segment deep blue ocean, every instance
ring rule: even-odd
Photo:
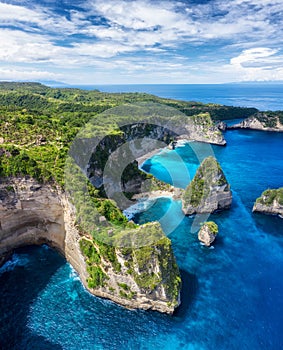
[[[256,84],[244,83],[235,83],[231,84],[171,84],[165,85],[153,84],[131,85],[87,85],[75,86],[80,88],[89,90],[93,89],[97,89],[103,92],[112,92],[116,93],[127,92],[143,92],[160,96],[160,97],[178,99],[188,101],[199,101],[205,103],[216,103],[231,106],[250,107],[254,107],[260,110],[282,110],[283,92],[283,84],[275,83],[270,83],[266,84],[260,83]]]
[[[210,216],[219,224],[219,233],[213,247],[209,249],[199,244],[196,232],[191,232],[194,218],[183,217],[180,202],[165,198],[154,200],[145,212],[135,213],[135,220],[139,223],[161,219],[164,231],[171,238],[175,254],[181,270],[183,282],[181,306],[173,317],[153,312],[127,310],[109,301],[92,296],[83,287],[74,271],[59,254],[47,247],[29,247],[16,251],[11,260],[0,269],[0,349],[85,349],[134,349],[234,350],[283,349],[283,219],[251,212],[253,202],[265,188],[283,187],[283,134],[233,130],[225,132],[227,147],[213,146],[213,151],[224,171],[233,191],[233,204],[231,210]],[[176,150],[159,153],[142,165],[145,170],[166,181],[173,182],[180,187],[185,187],[197,169],[200,157],[205,156],[205,148],[199,143],[190,143]],[[189,177],[179,173],[175,153],[181,157],[188,170]],[[246,98],[243,91],[242,99]]]

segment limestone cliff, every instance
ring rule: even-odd
[[[64,245],[65,236],[64,229],[64,215],[59,197],[56,189],[49,185],[41,185],[32,180],[20,178],[14,178],[4,181],[2,180],[0,184],[0,255],[3,255],[15,248],[27,245],[47,243],[54,247],[63,253],[65,248]]]
[[[278,215],[283,218],[283,188],[278,188],[280,189],[269,189],[263,192],[261,196],[257,199],[253,207],[253,212],[260,212],[266,214],[274,215]]]
[[[9,255],[13,249],[27,245],[46,243],[60,251],[77,271],[84,285],[92,294],[110,299],[129,308],[151,309],[171,314],[181,301],[179,296],[181,283],[179,271],[172,250],[170,240],[164,237],[163,233],[158,223],[154,223],[139,227],[137,231],[142,237],[153,230],[158,238],[153,245],[140,248],[117,248],[102,243],[94,239],[88,234],[83,233],[75,223],[76,217],[76,210],[67,197],[61,190],[48,184],[42,185],[29,178],[10,178],[0,183],[0,261],[4,262],[5,256]]]
[[[226,142],[220,129],[217,124],[213,122],[209,113],[202,113],[192,117],[193,123],[188,123],[185,127],[186,133],[183,138],[185,138],[197,141],[203,142],[220,145],[225,146]]]
[[[263,113],[258,113],[253,116],[250,117],[237,124],[236,124],[226,128],[228,129],[249,129],[267,131],[283,132],[283,118],[281,114],[275,112],[265,113],[261,112]]]
[[[220,166],[214,157],[207,157],[201,164],[197,171],[195,176],[186,189],[182,197],[182,208],[185,215],[190,215],[198,213],[213,213],[216,211],[227,209],[231,206],[232,198],[230,187]]]

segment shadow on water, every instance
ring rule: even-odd
[[[182,321],[184,320],[191,309],[197,293],[198,287],[198,281],[196,276],[187,272],[188,271],[182,270],[180,271],[182,280],[181,297],[181,304],[174,314],[175,317]]]
[[[28,323],[30,308],[40,293],[46,286],[52,276],[65,262],[64,258],[55,251],[46,247],[38,247],[33,246],[17,249],[11,260],[6,263],[1,269],[0,278],[0,308],[1,312],[0,325],[0,349],[19,350],[32,349],[63,349],[60,345],[54,344],[44,338],[44,337],[34,334],[32,330],[28,327]]]
[[[275,237],[281,238],[283,235],[283,219],[278,216],[272,215],[267,215],[260,213],[253,213],[253,215],[255,222],[256,227],[260,230],[266,233],[268,233],[268,235],[272,235]]]

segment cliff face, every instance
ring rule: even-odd
[[[226,128],[228,129],[249,129],[267,131],[283,132],[283,120],[282,116],[274,114],[277,112],[275,112],[271,114],[261,113],[257,113],[257,114],[246,119],[239,123],[229,127]]]
[[[77,271],[84,285],[92,294],[110,299],[129,308],[151,309],[171,314],[180,302],[179,296],[181,283],[179,271],[172,250],[170,241],[164,237],[161,228],[157,225],[156,229],[162,238],[151,246],[136,249],[116,248],[94,241],[91,237],[79,231],[75,224],[76,214],[75,209],[64,193],[49,185],[41,185],[30,179],[12,178],[0,184],[0,253],[1,263],[8,256],[13,249],[27,245],[46,243],[60,251]],[[143,234],[144,227],[139,227],[140,233]]]
[[[56,190],[49,185],[42,186],[32,180],[18,179],[14,178],[0,184],[0,255],[3,255],[15,248],[26,245],[47,243],[64,253],[64,241],[65,237],[64,226],[64,214],[62,210],[61,203]]]
[[[278,215],[283,218],[283,188],[278,189],[267,190],[262,193],[262,195],[256,201],[253,207],[253,212],[260,212],[265,214],[274,215]]]
[[[83,237],[80,241],[80,246],[85,258],[88,274],[86,281],[88,289],[96,295],[108,298],[120,304],[133,308],[150,309],[168,313],[172,313],[180,302],[179,293],[181,281],[178,268],[171,247],[171,242],[165,237],[161,239],[153,245],[136,249],[126,248],[116,248],[99,243],[90,237]]]
[[[224,138],[222,133],[217,125],[213,122],[209,113],[202,113],[192,117],[192,123],[188,123],[185,127],[187,132],[185,138],[197,141],[209,143],[223,146],[227,144]]]
[[[214,157],[208,157],[203,161],[198,169],[194,178],[188,186],[183,195],[182,200],[182,208],[185,215],[190,215],[198,213],[212,213],[219,210],[227,209],[231,206],[232,198],[230,187],[220,166]]]

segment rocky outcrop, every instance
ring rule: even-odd
[[[222,133],[216,124],[213,122],[209,113],[201,113],[191,117],[183,126],[183,130],[184,130],[178,138],[179,139],[195,140],[196,141],[214,144],[223,146],[226,145],[226,141],[224,138]]]
[[[185,215],[190,215],[198,213],[213,213],[217,211],[227,209],[231,207],[232,197],[230,187],[220,166],[216,159],[212,157],[207,157],[201,164],[197,171],[195,176],[186,189],[182,197],[182,208]]]
[[[226,123],[223,121],[219,121],[215,123],[217,128],[221,131],[226,131],[227,127],[227,123]]]
[[[255,115],[248,118],[237,124],[227,127],[227,129],[248,129],[257,130],[268,131],[283,132],[283,116],[282,116],[278,114],[277,116],[276,112],[271,112],[273,113],[258,113]]]
[[[153,245],[140,248],[116,248],[96,241],[88,234],[81,232],[76,225],[76,210],[66,195],[59,189],[48,184],[42,185],[29,178],[11,178],[0,183],[0,262],[4,262],[7,257],[14,249],[22,246],[46,243],[62,253],[78,273],[84,285],[92,294],[109,299],[129,308],[151,309],[166,313],[172,313],[180,302],[180,291],[181,281],[178,267],[173,254],[170,240],[164,237],[163,233],[158,223],[152,223],[138,228],[140,236],[152,233],[153,228],[158,238]]]
[[[262,195],[258,198],[254,204],[253,208],[253,212],[260,212],[265,214],[274,215],[279,215],[279,217],[283,218],[283,188],[278,188],[280,189],[269,189],[263,192]]]
[[[204,244],[204,245],[209,247],[214,241],[218,232],[218,225],[215,223],[211,221],[209,222],[204,223],[199,231],[198,236],[199,241]]]
[[[110,299],[120,304],[130,308],[135,308],[150,309],[172,314],[174,310],[180,303],[180,298],[179,294],[181,282],[179,272],[171,247],[171,243],[168,239],[164,237],[151,246],[143,247],[136,249],[107,246],[94,240],[90,237],[83,237],[80,241],[80,245],[85,257],[87,268],[89,274],[85,282],[87,287],[93,294]]]

